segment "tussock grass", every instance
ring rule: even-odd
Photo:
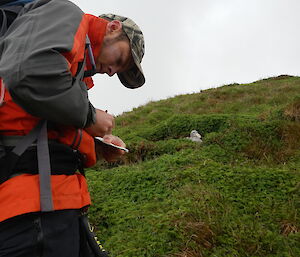
[[[182,95],[157,102],[153,102],[117,117],[117,128],[115,133],[125,140],[131,152],[116,164],[101,163],[87,174],[94,203],[90,210],[90,216],[97,229],[98,236],[113,256],[133,257],[150,256],[186,257],[231,256],[264,256],[293,257],[300,256],[300,119],[300,78],[285,75],[266,79],[249,84],[232,84],[187,95]],[[197,129],[203,137],[203,144],[197,144],[186,139],[192,129]]]

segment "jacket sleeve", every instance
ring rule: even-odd
[[[73,78],[65,58],[61,53],[71,51],[73,46],[74,37],[83,16],[83,12],[76,6],[70,2],[57,0],[40,0],[27,5],[24,10],[17,19],[13,22],[4,38],[0,44],[0,75],[3,79],[14,101],[30,114],[39,117],[58,123],[82,128],[92,123],[95,115],[95,110],[88,98],[87,88],[84,82]]]
[[[78,79],[74,79],[69,71],[64,57],[58,52],[52,50],[50,51],[41,53],[30,60],[28,58],[26,63],[17,76],[8,77],[8,83],[4,82],[9,86],[9,91],[14,101],[26,111],[32,115],[39,117],[58,123],[82,128],[89,125],[93,121],[94,115],[94,109],[88,98],[87,88],[84,82]]]

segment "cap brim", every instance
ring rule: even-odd
[[[140,64],[135,62],[135,66],[129,70],[125,72],[119,73],[117,74],[121,82],[125,87],[130,88],[132,89],[141,87],[145,82],[145,79],[142,68]]]
[[[143,71],[138,57],[135,52],[131,48],[132,57],[134,61],[134,67],[127,71],[126,72],[118,73],[118,76],[121,82],[125,87],[133,89],[136,88],[140,87],[145,83],[145,79]],[[131,39],[130,41],[131,47],[133,47],[132,44]]]

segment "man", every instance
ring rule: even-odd
[[[0,166],[0,256],[44,257],[57,256],[85,256],[89,250],[85,241],[86,236],[81,228],[81,211],[91,204],[84,175],[78,172],[83,167],[92,167],[96,161],[94,137],[101,136],[106,141],[125,147],[124,141],[111,134],[114,126],[114,117],[104,111],[94,108],[88,98],[87,89],[93,86],[91,76],[98,72],[111,76],[117,74],[122,84],[129,88],[141,87],[146,82],[140,65],[144,52],[144,42],[142,33],[134,22],[125,17],[109,14],[98,17],[84,13],[76,6],[69,1],[53,0],[27,1],[0,41],[0,88]],[[114,161],[125,153],[121,150],[101,148],[102,156],[108,161]]]

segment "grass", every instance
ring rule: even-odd
[[[90,209],[90,219],[97,229],[97,234],[112,256],[129,257],[155,256],[178,257],[266,256],[291,257],[300,256],[300,220],[299,216],[300,200],[300,132],[300,100],[299,93],[300,77],[280,76],[259,81],[245,85],[233,84],[188,95],[183,95],[157,102],[152,102],[116,118],[117,128],[115,132],[126,142],[130,152],[125,158],[114,164],[99,162],[97,166],[87,172],[93,203]],[[203,137],[203,144],[193,143],[185,138],[192,129],[197,129]]]

